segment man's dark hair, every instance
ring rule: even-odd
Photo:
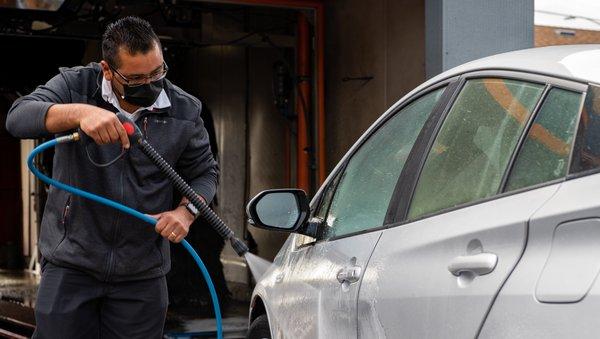
[[[129,16],[120,19],[108,25],[103,35],[102,42],[102,51],[103,59],[108,62],[111,66],[116,68],[120,67],[120,60],[118,60],[118,54],[119,48],[124,48],[129,54],[134,55],[138,53],[144,54],[153,49],[155,42],[160,49],[160,42],[158,37],[150,25],[146,20],[133,16]]]

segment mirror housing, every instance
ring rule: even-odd
[[[272,189],[261,192],[252,199],[248,204],[246,210],[250,222],[253,226],[269,230],[274,230],[286,232],[296,232],[305,224],[310,214],[309,202],[305,192],[300,189]]]

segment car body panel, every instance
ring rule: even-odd
[[[553,185],[452,211],[387,229],[376,247],[366,271],[359,297],[359,333],[362,338],[386,337],[391,338],[466,338],[475,337],[494,296],[519,260],[526,241],[527,221],[532,214],[556,192],[558,185]],[[497,264],[491,273],[479,276],[464,274],[456,276],[449,272],[449,264],[458,256],[472,256],[480,253],[491,253],[497,256]]]
[[[291,235],[286,242],[270,267],[257,284],[252,295],[253,305],[258,297],[263,301],[270,323],[273,338],[351,337],[356,337],[356,303],[360,282],[344,285],[338,282],[336,278],[338,271],[352,262],[352,258],[356,258],[355,265],[364,268],[382,231],[365,234],[360,237],[351,237],[316,244],[312,246],[296,246],[297,235]],[[288,314],[295,315],[288,317],[272,316],[271,315]],[[302,261],[309,261],[304,266]]]
[[[381,232],[372,232],[356,237],[350,237],[328,242],[320,242],[310,246],[304,246],[289,253],[285,269],[273,270],[271,278],[261,281],[261,288],[268,296],[270,312],[278,315],[285,314],[289,316],[271,318],[270,324],[273,338],[329,338],[333,337],[348,338],[356,337],[357,321],[356,301],[361,280],[351,283],[340,283],[337,278],[338,272],[350,266],[356,266],[364,270]]]
[[[482,338],[512,337],[535,338],[598,338],[598,318],[600,314],[600,283],[595,275],[592,285],[572,290],[573,286],[562,286],[574,278],[579,280],[589,275],[589,271],[597,272],[597,265],[590,265],[584,275],[576,277],[566,276],[551,286],[544,287],[544,296],[552,295],[555,302],[543,302],[536,295],[552,252],[552,247],[557,229],[562,225],[576,221],[592,220],[600,218],[600,174],[569,180],[563,183],[557,192],[532,218],[530,222],[529,240],[521,261],[505,284],[498,296],[483,327],[481,334]],[[600,240],[591,233],[588,245],[578,244],[565,250],[563,255],[567,256],[572,265],[579,265],[585,257],[593,256],[589,262],[598,263],[593,246],[600,247]],[[581,288],[586,288],[585,292],[581,294]],[[569,270],[565,270],[564,275],[569,274]],[[587,227],[591,224],[580,224]]]

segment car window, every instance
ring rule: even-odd
[[[497,192],[510,157],[529,118],[544,89],[543,85],[514,80],[487,78],[467,81],[449,112],[428,155],[416,187],[409,211],[409,220],[420,216],[493,195]]]
[[[319,210],[317,214],[326,215],[320,234],[319,239],[334,237],[382,226],[396,183],[414,143],[425,122],[443,93],[443,88],[426,94],[403,108],[389,120],[364,142],[358,150],[350,159],[340,177],[337,187],[331,186],[335,190],[331,196],[331,202],[326,210]]]
[[[570,173],[577,173],[589,171],[597,171],[600,167],[600,88],[591,84],[588,88],[579,124],[573,153],[573,157],[570,170]]]
[[[582,94],[557,88],[553,88],[548,94],[529,131],[526,139],[516,159],[507,183],[506,191],[518,189],[554,180],[565,176],[567,172],[570,153],[575,134],[575,130],[579,111],[581,106]]]

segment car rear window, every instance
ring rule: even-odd
[[[548,94],[541,108],[528,132],[527,137],[517,157],[507,183],[506,191],[510,191],[550,181],[564,177],[567,173],[569,157],[575,135],[578,115],[581,105],[582,93],[556,88],[552,88]]]
[[[591,84],[588,88],[587,93],[578,128],[570,170],[570,173],[575,174],[585,172],[596,171],[600,170],[600,87]]]

